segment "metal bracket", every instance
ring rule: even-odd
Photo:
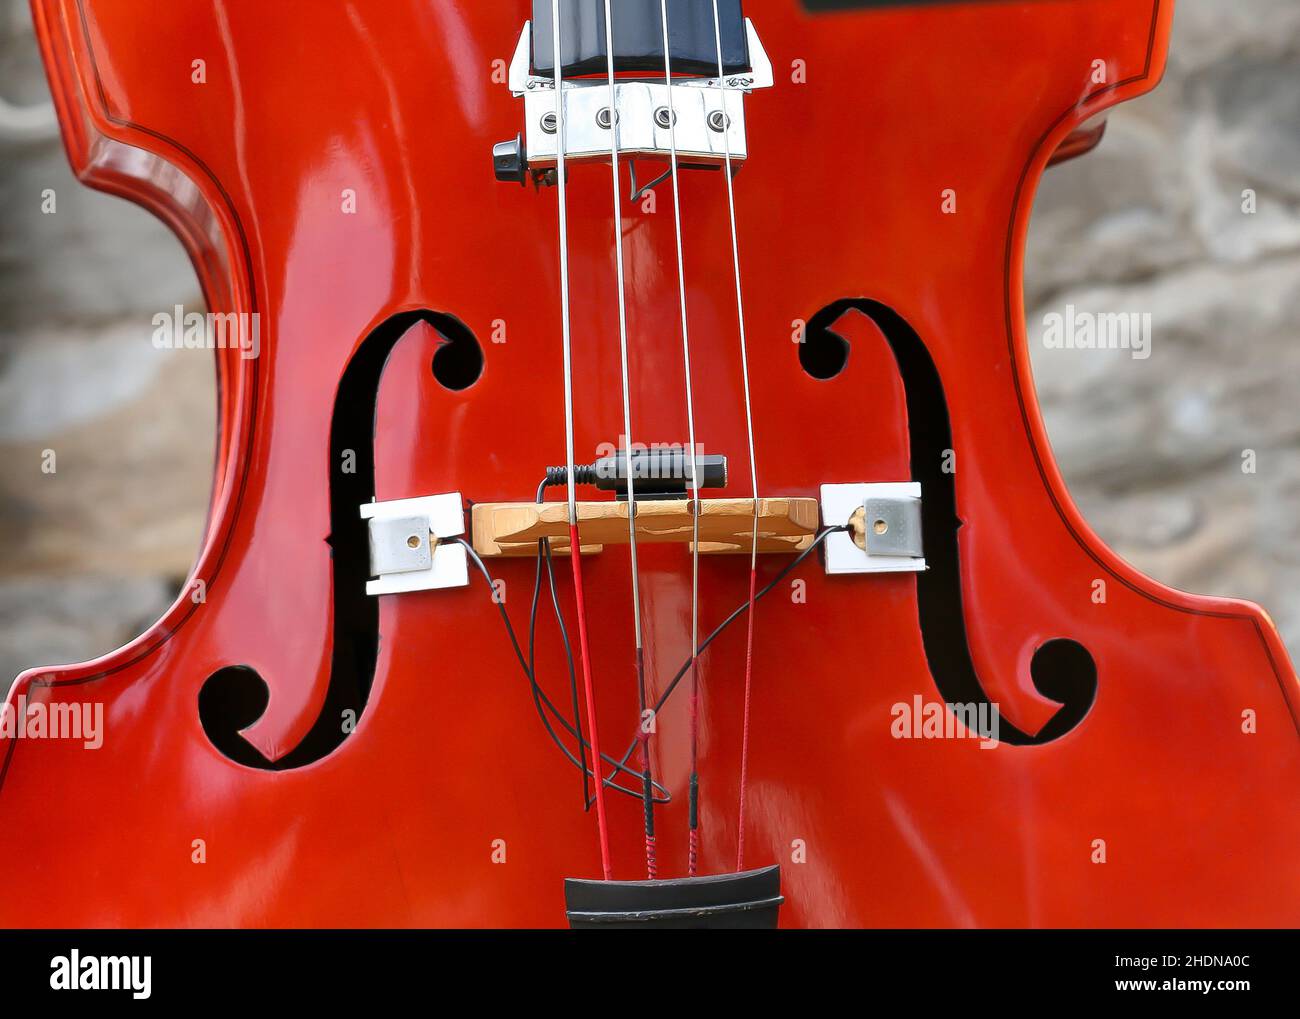
[[[919,498],[907,496],[883,497],[878,496],[865,499],[860,515],[855,512],[853,522],[857,525],[853,533],[856,544],[871,556],[906,556],[919,559],[923,556],[921,502]]]
[[[379,595],[468,586],[468,562],[465,548],[460,543],[445,541],[465,534],[465,517],[460,492],[434,496],[365,504],[360,509],[361,518],[369,520],[370,574],[375,578],[367,583],[367,595]]]
[[[918,482],[821,485],[821,504],[823,521],[827,525],[856,524],[854,531],[831,534],[826,541],[825,565],[828,574],[899,572],[918,572],[927,568],[923,554],[921,515],[921,487]]]
[[[736,165],[748,157],[743,96],[754,89],[771,87],[774,82],[772,65],[752,24],[747,18],[745,24],[752,71],[725,76],[720,86],[718,77],[675,79],[671,86],[660,80],[618,79],[613,92],[620,154],[631,157],[666,157],[670,154],[669,88],[676,120],[675,138],[678,157],[683,164],[723,164],[729,156]],[[502,143],[519,149],[513,154],[521,181],[525,172],[552,168],[557,164],[559,144],[554,79],[530,74],[532,23],[528,21],[519,40],[507,77],[512,94],[524,97],[526,126],[519,143]],[[608,79],[577,78],[564,81],[565,159],[573,161],[609,159],[611,147]]]

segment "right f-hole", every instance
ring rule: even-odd
[[[799,360],[802,368],[812,378],[825,381],[834,378],[846,368],[851,346],[846,338],[832,331],[828,322],[819,322],[815,319],[807,324],[802,341],[799,345]]]
[[[484,352],[478,341],[470,330],[456,319],[446,316],[436,328],[442,340],[432,360],[432,373],[440,385],[453,392],[463,391],[476,383],[481,376],[484,368]]]
[[[1038,732],[1027,732],[1014,725],[989,698],[974,664],[966,626],[958,533],[963,523],[957,511],[955,477],[944,465],[950,462],[946,454],[956,449],[943,382],[934,361],[920,336],[894,309],[874,300],[847,298],[826,306],[809,319],[800,360],[812,376],[822,377],[810,368],[808,358],[818,359],[838,348],[845,362],[849,345],[835,329],[846,316],[863,315],[874,323],[891,349],[904,386],[912,480],[922,484],[922,529],[928,569],[916,574],[918,621],[928,668],[943,700],[950,705],[988,705],[997,717],[999,742],[1015,746],[1042,745],[1073,731],[1083,722],[1097,698],[1098,668],[1090,652],[1074,639],[1056,638],[1036,649],[1030,669],[1035,689],[1061,706]],[[882,520],[868,522],[877,533]]]

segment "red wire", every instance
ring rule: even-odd
[[[580,543],[577,525],[571,521],[570,526],[571,561],[573,574],[581,661],[587,710],[589,736],[596,782],[595,789],[595,798],[603,874],[605,880],[611,880],[612,876],[609,839],[604,797],[603,765],[599,744],[597,721],[589,653],[583,585],[582,580]]]
[[[743,871],[745,826],[745,804],[747,783],[753,652],[754,614],[757,575],[756,564],[752,564],[751,570],[748,609],[742,737],[741,761],[739,787],[738,833],[737,861],[736,868],[738,872]]]

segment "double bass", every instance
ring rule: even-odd
[[[219,429],[209,516],[189,580],[165,615],[128,646],[90,663],[24,672],[7,692],[10,721],[103,707],[103,744],[5,736],[0,763],[0,865],[22,875],[0,902],[8,926],[547,927],[1285,926],[1300,916],[1300,685],[1273,623],[1256,605],[1171,591],[1117,558],[1083,520],[1054,464],[1031,377],[1022,288],[1027,221],[1048,165],[1092,146],[1106,110],[1155,88],[1167,59],[1173,0],[894,2],[890,0],[319,0],[313,3],[34,1],[35,22],[71,165],[83,183],[142,205],[175,231],[201,280],[208,319],[237,324],[239,343],[215,343]]]

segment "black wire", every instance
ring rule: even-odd
[[[691,667],[718,636],[737,619],[748,611],[751,602],[747,599],[701,642],[694,657],[688,658],[654,706],[652,714],[657,715]],[[811,544],[789,563],[763,588],[755,594],[754,604],[769,593],[810,555],[833,533],[851,530],[850,525],[834,525],[825,528],[817,534]],[[624,766],[636,748],[638,740],[634,738],[618,763]],[[606,786],[612,782],[612,776],[604,779]],[[626,770],[621,767],[617,771]]]
[[[529,656],[525,658],[503,602],[495,601],[516,657],[530,685],[538,715],[551,739],[569,762],[582,771],[585,778],[596,777],[586,762],[586,753],[591,744],[583,737],[576,705],[576,677],[571,648],[558,599],[549,551],[549,539],[543,539],[539,541],[538,568],[530,617]],[[547,565],[554,610],[559,623],[568,661],[578,727],[573,726],[551,701],[536,679],[534,664],[535,621],[540,588],[540,573],[543,557]],[[688,658],[655,704],[652,714],[659,713],[696,660],[726,628],[747,612],[751,603],[747,598],[701,642],[694,657]],[[626,765],[639,742],[635,737],[620,760],[602,752],[599,760],[612,766],[614,771],[602,779],[602,786],[643,801],[644,789],[630,789],[615,781],[615,775],[626,774],[642,780],[644,775]],[[851,530],[849,525],[828,526],[816,534],[811,544],[775,575],[771,581],[755,594],[754,604],[767,595],[823,543],[831,534]],[[582,759],[575,757],[563,742],[545,715],[548,710],[564,729],[579,742]],[[494,581],[485,564],[469,542],[458,536],[452,540],[462,545],[491,588],[495,590]],[[660,793],[653,801],[658,804],[670,803],[672,798],[666,787],[652,780],[653,788]],[[542,490],[546,485],[544,481],[539,488],[539,504]],[[593,801],[588,798],[584,803],[588,808]]]
[[[632,191],[628,202],[634,203],[645,194],[673,176],[673,172],[671,168],[652,181],[641,187],[638,187],[636,176],[636,165],[634,159],[630,164],[630,184]]]
[[[542,691],[536,677],[536,660],[535,655],[538,607],[540,599],[543,564],[549,565],[549,539],[541,539],[536,560],[535,582],[531,602],[528,633],[528,664],[526,672],[536,711],[553,738],[558,739],[547,719],[542,702]],[[572,653],[561,621],[561,627],[570,676],[574,710],[573,717],[577,727],[576,737],[579,742],[581,761],[577,762],[582,772],[584,810],[589,799],[587,758],[582,729],[582,722],[576,699],[576,680]]]
[[[547,574],[553,610],[565,652],[570,683],[571,702],[579,750],[584,810],[589,810],[593,802],[589,782],[591,775],[587,763],[587,744],[583,736],[582,717],[579,700],[575,664],[570,642],[559,601],[551,555],[550,539],[544,537],[538,541],[538,555],[529,626],[529,663],[530,681],[534,691],[534,698],[540,715],[541,707],[535,692],[540,688],[536,678],[535,651],[537,612],[541,583],[541,573],[544,561]],[[538,486],[535,502],[541,505],[548,480],[544,479]]]
[[[578,731],[555,706],[546,693],[537,683],[525,657],[503,602],[496,601],[496,605],[521,668],[540,702],[538,713],[547,733],[566,759],[576,767],[582,768],[583,764],[564,744],[546,716],[547,710],[571,736],[578,738]],[[490,587],[494,588],[493,578],[480,557],[469,542],[462,538],[458,537],[451,540],[462,545]],[[640,781],[641,773],[614,759],[610,754],[602,753],[601,760],[615,768],[615,774],[622,773],[629,775]],[[642,797],[641,789],[628,789],[606,776],[603,785],[641,801]],[[656,783],[656,787],[662,794],[661,803],[671,802],[671,798],[666,787]],[[589,777],[596,778],[595,772],[588,770]],[[590,750],[590,743],[584,740],[584,746]]]

